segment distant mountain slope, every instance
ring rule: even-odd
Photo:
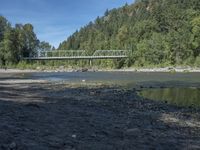
[[[183,64],[200,65],[200,0],[137,0],[133,5],[126,5],[120,8],[106,11],[104,17],[97,17],[97,19],[73,34],[65,41],[61,43],[58,49],[83,49],[88,50],[88,53],[98,49],[129,49],[133,50],[132,56],[123,64],[129,66],[134,64],[139,66],[150,65],[156,65],[161,64],[168,65]]]

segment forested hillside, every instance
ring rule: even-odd
[[[113,60],[98,60],[94,61],[93,65],[104,67],[129,67],[133,65],[142,67],[145,66],[158,66],[183,65],[200,66],[200,0],[136,0],[133,4],[124,6],[120,8],[106,11],[104,17],[98,17],[95,21],[90,23],[73,34],[65,41],[61,43],[58,49],[61,50],[79,50],[77,49],[86,50],[89,54],[99,49],[106,50],[113,50],[118,49],[131,50],[129,59]],[[37,37],[31,24],[17,24],[13,27],[4,16],[0,16],[0,66],[10,65],[19,63],[22,57],[32,56],[39,50],[49,50],[56,49],[46,42],[40,42]],[[73,66],[83,66],[88,65],[88,61],[76,61],[64,62],[54,63],[57,64],[65,64]]]
[[[0,17],[0,67],[4,67],[6,65],[15,65],[20,61],[22,57],[32,56],[38,51],[36,50],[51,49],[51,45],[49,43],[42,41],[44,42],[40,42],[37,38],[36,34],[34,33],[34,29],[32,25],[30,24],[26,24],[24,25],[20,24],[16,24],[15,27],[12,27],[5,17],[1,16]]]
[[[98,49],[123,49],[132,50],[130,58],[121,62],[123,66],[127,66],[136,65],[140,66],[153,65],[200,65],[200,0],[137,0],[133,5],[126,5],[120,8],[106,11],[104,17],[97,17],[97,19],[73,34],[65,41],[61,43],[58,49],[83,49],[88,50],[89,53]]]

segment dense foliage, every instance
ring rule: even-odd
[[[97,17],[97,19],[73,34],[65,41],[61,43],[58,49],[83,49],[88,50],[89,53],[99,49],[124,49],[133,50],[129,59],[117,62],[118,67],[136,65],[140,66],[155,65],[200,65],[200,0],[137,0],[133,5],[126,5],[118,9],[108,10],[105,13],[104,17]]]
[[[106,11],[104,17],[98,17],[95,21],[90,23],[73,34],[65,41],[61,43],[58,49],[63,50],[79,50],[77,49],[87,50],[88,55],[99,49],[110,50],[121,49],[130,50],[130,57],[127,59],[113,60],[99,60],[93,61],[93,65],[104,67],[119,67],[117,68],[128,66],[157,66],[180,65],[200,66],[200,0],[136,0],[134,4],[124,6],[120,8]],[[56,49],[46,42],[40,42],[37,37],[31,24],[16,24],[14,28],[3,16],[0,16],[0,66],[18,64],[22,57],[33,56],[39,50],[51,50]],[[51,66],[58,65],[78,66],[83,67],[89,64],[89,61],[63,61],[61,62],[51,61],[47,63],[42,61],[42,65],[50,64]],[[26,63],[22,62],[24,67]]]
[[[46,42],[40,42],[37,38],[32,25],[30,24],[26,24],[24,25],[20,24],[16,24],[15,27],[12,27],[10,23],[7,20],[7,19],[2,16],[0,16],[0,66],[2,67],[6,65],[14,65],[18,63],[21,59],[23,57],[33,56],[39,49],[43,50],[44,49],[51,49],[51,46]]]

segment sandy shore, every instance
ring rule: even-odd
[[[90,149],[99,150],[104,149],[108,150],[123,149],[127,150],[131,149],[200,149],[200,110],[196,110],[189,108],[182,108],[141,98],[137,94],[137,89],[124,89],[120,87],[104,86],[105,85],[95,86],[73,86],[69,84],[49,83],[20,83],[12,82],[0,84],[0,149],[25,150],[29,149],[32,150],[38,149],[47,150],[55,150],[59,149],[76,150]]]

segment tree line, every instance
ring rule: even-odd
[[[15,65],[24,57],[34,56],[37,52],[39,50],[53,49],[52,48],[52,47],[49,43],[44,41],[40,42],[35,34],[33,26],[30,24],[21,25],[23,24],[16,24],[14,28],[11,25],[5,17],[1,16],[0,17],[0,65],[1,67],[9,65]]]
[[[109,10],[106,11],[103,17],[97,17],[95,21],[89,23],[73,34],[65,41],[60,44],[58,48],[60,50],[86,50],[88,54],[92,54],[94,51],[99,49],[103,50],[115,50],[119,49],[130,50],[129,58],[117,60],[98,60],[93,63],[95,65],[105,67],[114,67],[121,68],[119,67],[141,66],[141,67],[150,65],[154,66],[183,65],[200,66],[200,0],[136,0],[133,4],[129,5],[127,4],[120,8]],[[37,37],[31,24],[16,24],[13,28],[4,16],[0,16],[0,66],[10,65],[19,63],[23,57],[34,56],[38,50],[55,50],[49,43],[44,41],[40,42]],[[81,66],[88,65],[88,61],[83,61],[79,62],[75,61],[52,62],[51,65],[68,64],[72,66],[76,65]]]
[[[109,10],[106,11],[103,17],[98,17],[95,21],[90,23],[73,34],[65,41],[61,43],[58,49],[85,49],[90,53],[98,49],[114,50],[117,49],[133,50],[128,59],[122,60],[114,63],[119,67],[137,65],[137,66],[158,65],[192,65],[192,66],[196,65],[200,66],[200,0],[138,0],[133,4],[129,5],[127,4],[121,8]],[[105,61],[100,62],[104,63]]]

